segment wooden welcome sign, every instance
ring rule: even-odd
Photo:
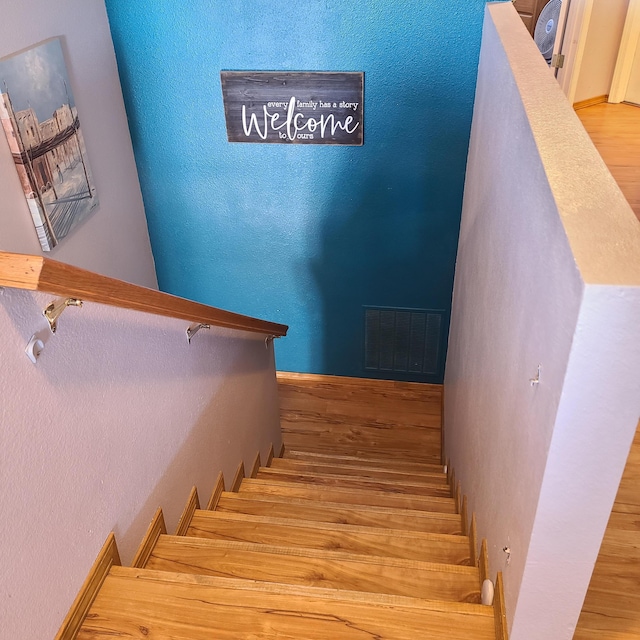
[[[221,80],[228,139],[232,142],[307,144],[363,145],[363,72],[242,72],[222,71]]]

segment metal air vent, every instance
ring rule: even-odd
[[[440,346],[443,310],[435,310],[377,307],[365,307],[364,369],[370,371],[391,372],[432,375],[439,373]]]

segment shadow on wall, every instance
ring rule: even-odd
[[[445,350],[484,0],[362,3],[355,0],[303,0],[283,6],[261,0],[226,3],[162,3],[107,0],[161,290],[291,326],[290,334],[277,347],[279,368],[294,371],[376,377],[409,378],[405,372],[363,370],[363,305],[443,310],[438,372],[415,379],[441,383]],[[227,142],[219,70],[253,70],[364,71],[365,77],[364,147],[234,144]]]
[[[469,123],[463,110],[453,111],[447,101],[445,87],[429,86],[424,78],[422,85],[413,83],[412,92],[396,96],[392,102],[402,106],[393,112],[371,108],[379,91],[386,91],[372,80],[366,90],[369,99],[365,104],[365,142],[367,153],[360,147],[345,149],[341,168],[331,189],[332,196],[323,212],[318,255],[310,260],[310,269],[322,303],[322,369],[343,375],[441,383],[446,353],[449,318],[469,131]],[[439,310],[443,312],[440,335],[437,373],[429,375],[394,371],[374,371],[364,368],[365,306]]]
[[[114,527],[123,561],[130,561],[156,509],[162,507],[168,533],[174,533],[191,488],[197,486],[201,508],[205,508],[218,473],[222,470],[226,489],[229,489],[239,462],[244,462],[245,474],[249,474],[255,454],[259,451],[263,465],[266,460],[270,443],[277,452],[283,444],[279,427],[277,401],[267,406],[257,407],[255,399],[249,396],[244,403],[238,403],[233,379],[225,377],[180,446],[158,476],[146,486],[136,488],[136,512],[131,522],[124,522],[126,518],[121,518]],[[256,411],[262,411],[265,418],[263,424],[255,425]]]

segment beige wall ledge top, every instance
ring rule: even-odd
[[[488,8],[510,65],[540,154],[540,158],[564,228],[582,278],[585,283],[628,286],[640,286],[640,224],[561,89],[553,77],[531,38],[522,36],[526,28],[514,28],[514,10],[510,3],[491,3]]]

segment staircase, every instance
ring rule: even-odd
[[[284,454],[273,458],[273,447],[263,467],[258,456],[247,478],[242,463],[227,492],[221,473],[206,508],[202,510],[194,487],[174,535],[168,535],[159,509],[130,567],[121,567],[113,535],[107,541],[56,640],[134,638],[209,640],[221,638],[315,640],[390,639],[505,640],[500,578],[493,607],[480,604],[480,588],[487,573],[486,544],[478,556],[474,518],[467,522],[466,503],[452,477],[441,464],[441,388],[437,386],[279,373]]]

